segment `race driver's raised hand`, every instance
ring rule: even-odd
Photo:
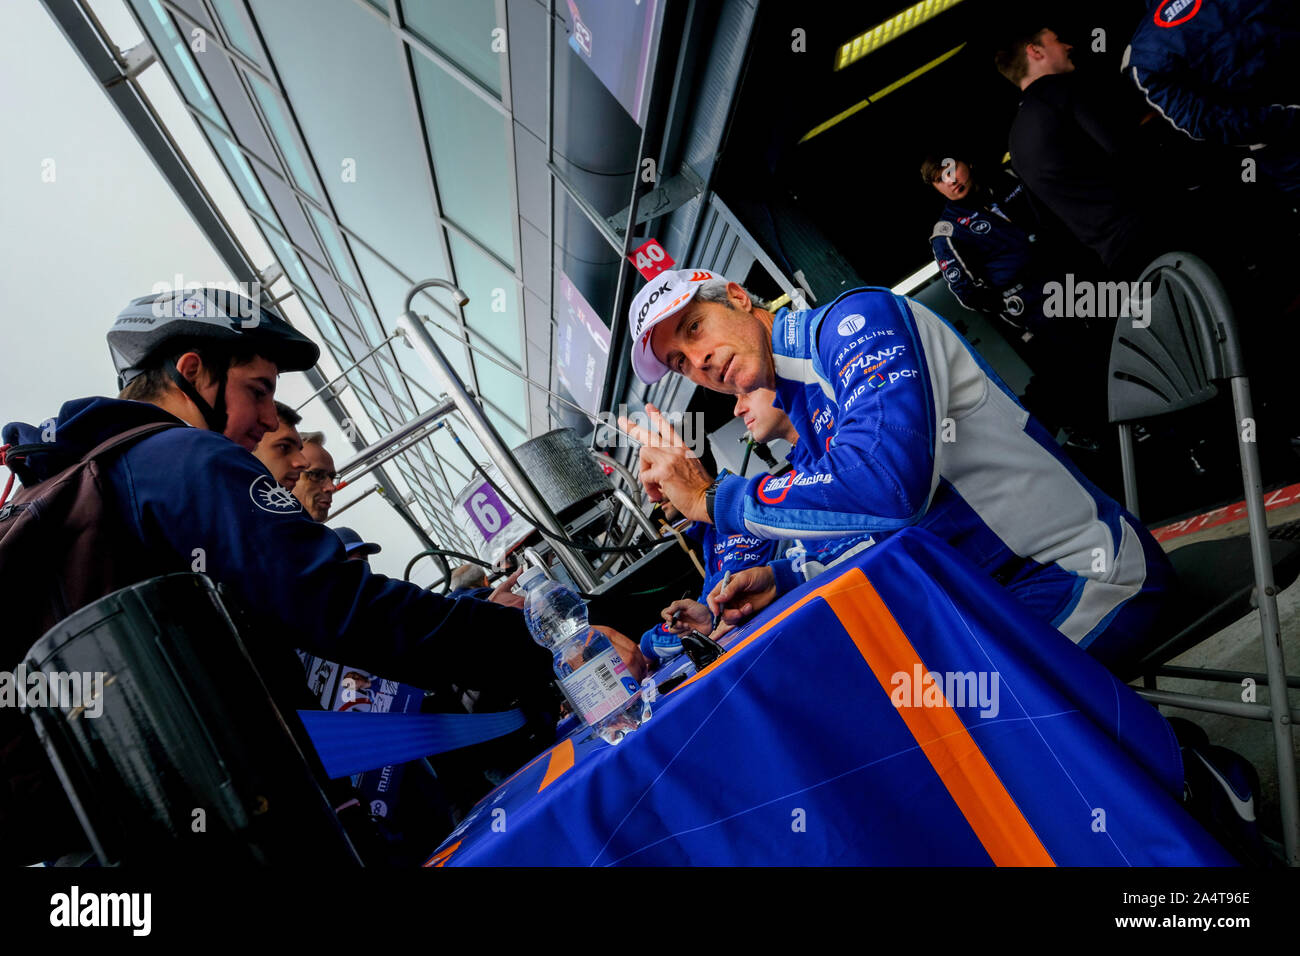
[[[699,459],[683,441],[672,426],[653,405],[646,404],[646,410],[652,430],[648,431],[620,416],[619,426],[640,443],[640,479],[652,501],[660,502],[666,499],[685,516],[696,521],[709,522],[705,493],[712,482]]]

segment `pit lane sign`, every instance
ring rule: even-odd
[[[471,492],[464,506],[475,526],[479,531],[486,543],[510,523],[511,516],[491,485],[486,482]]]
[[[523,517],[511,511],[489,481],[477,481],[468,485],[455,497],[452,512],[453,520],[473,546],[473,551],[483,560],[495,563],[534,532],[533,526]],[[487,466],[487,472],[500,488],[504,480],[495,464]]]
[[[675,264],[674,260],[669,256],[658,241],[654,239],[650,239],[627,257],[643,277],[648,280],[653,279],[664,271],[673,268]]]

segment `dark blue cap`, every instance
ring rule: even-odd
[[[350,556],[359,550],[363,554],[368,555],[379,553],[382,549],[380,545],[364,541],[356,531],[348,527],[339,526],[333,529],[343,542],[345,547],[345,552]]]

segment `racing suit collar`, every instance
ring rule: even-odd
[[[776,404],[787,413],[793,408],[798,408],[803,399],[803,393],[816,362],[812,342],[813,319],[821,310],[794,311],[784,307],[774,314],[771,340],[775,375]]]

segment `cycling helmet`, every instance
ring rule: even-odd
[[[319,357],[319,347],[280,317],[240,294],[226,290],[206,288],[167,291],[137,298],[121,311],[106,336],[121,390],[148,368],[149,364],[177,340],[205,340],[233,350],[249,350],[275,363],[280,372],[305,370],[315,365]],[[209,405],[174,367],[164,369],[175,384],[196,404],[211,430],[223,431],[225,427],[225,379],[220,384],[215,407]]]

